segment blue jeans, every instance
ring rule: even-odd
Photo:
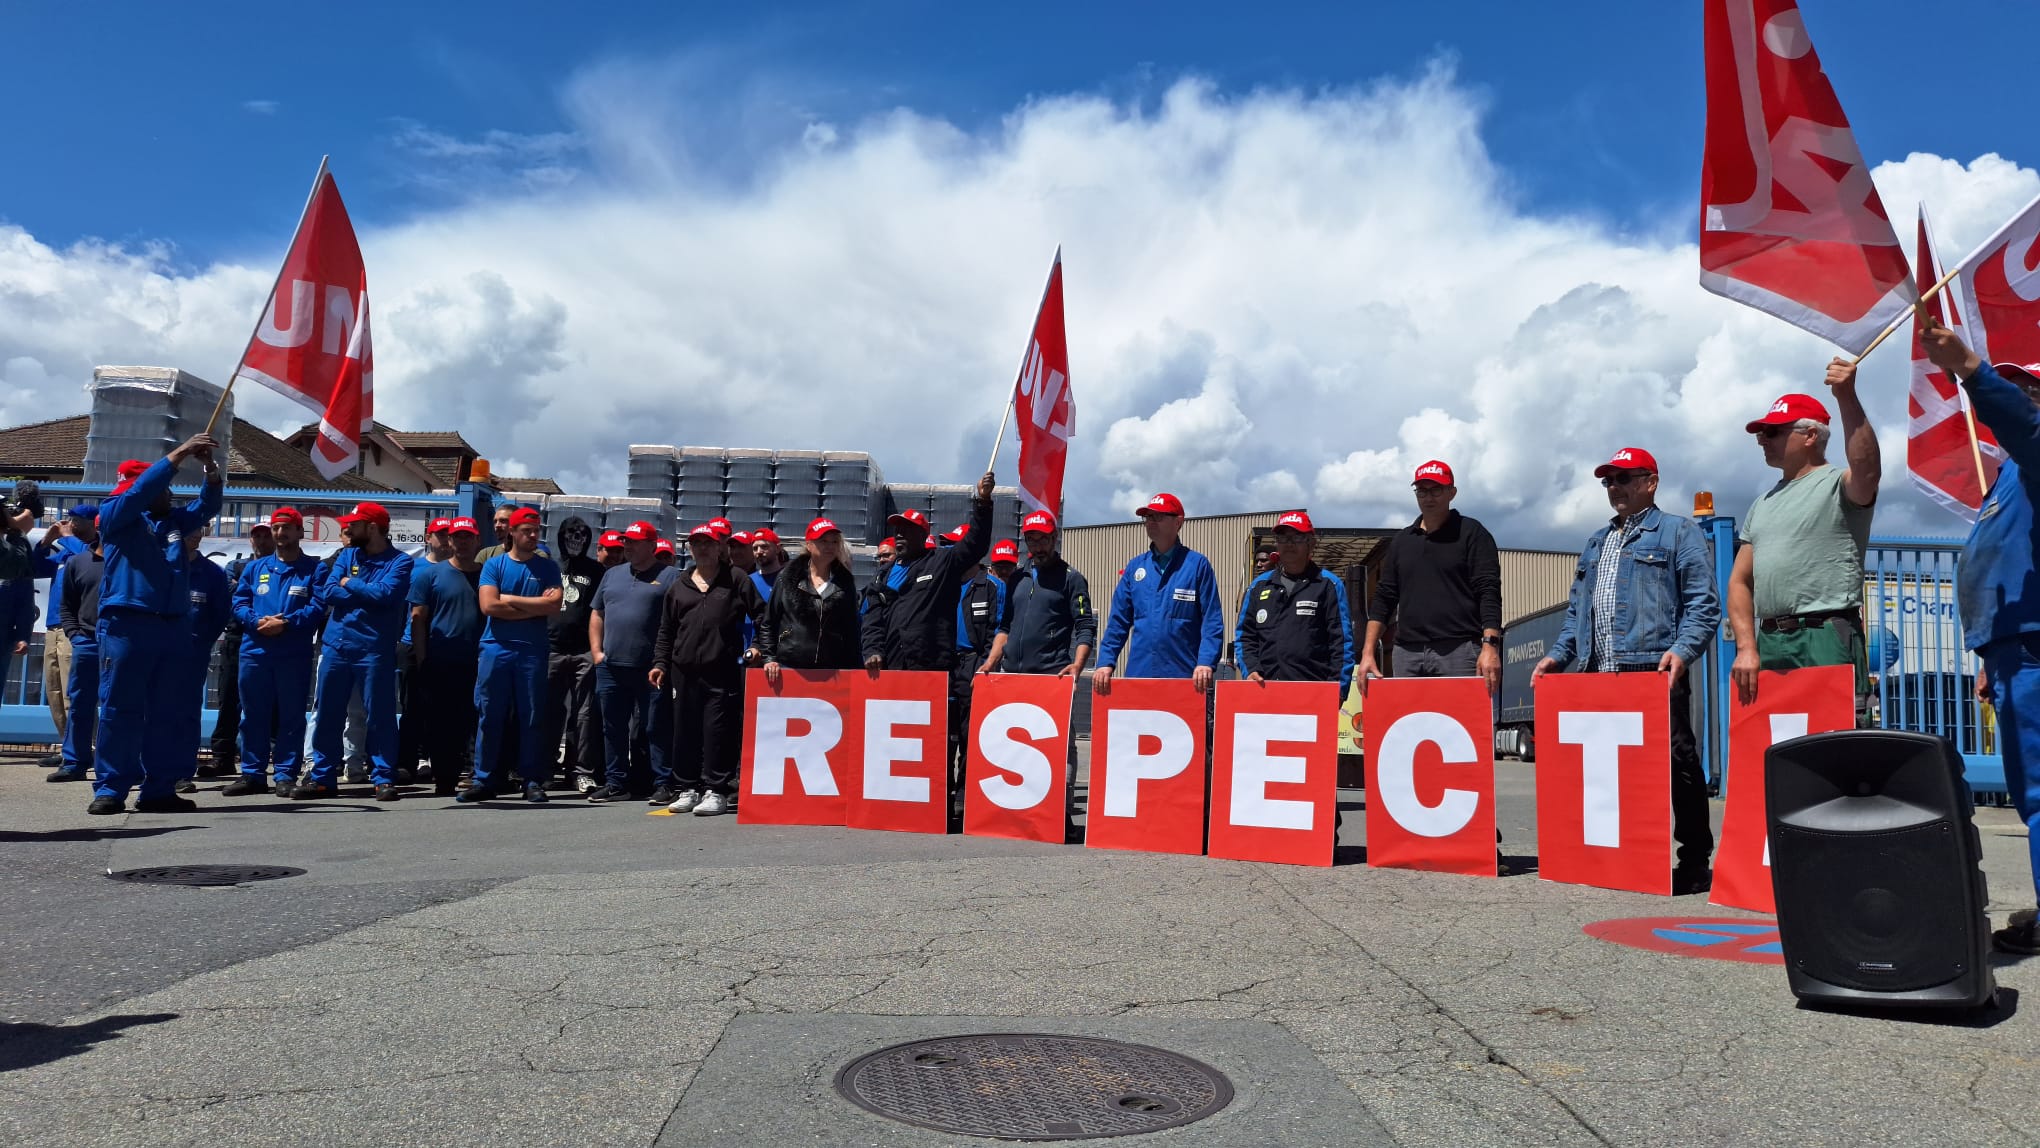
[[[2029,850],[2037,897],[2040,897],[2040,634],[2027,634],[2022,637],[2007,637],[1994,642],[1979,651],[1986,666],[2000,730],[2000,743],[2009,798],[2029,831]]]
[[[167,772],[168,766],[160,757],[145,756],[145,746],[167,736],[177,721],[176,711],[191,699],[188,678],[192,637],[187,618],[116,608],[102,613],[99,618],[100,718],[95,796],[122,799],[138,785],[143,798],[170,797],[179,778]]]
[[[308,779],[313,785],[336,785],[343,759],[342,735],[351,698],[357,686],[361,689],[365,712],[366,737],[371,766],[371,778],[375,785],[394,784],[397,743],[397,717],[394,654],[341,652],[328,647],[319,662],[312,762]]]
[[[549,650],[542,645],[529,649],[507,646],[485,640],[480,647],[475,698],[479,718],[472,780],[477,787],[493,788],[503,773],[503,744],[506,728],[514,727],[516,733],[517,771],[526,784],[544,784],[551,763],[542,760],[541,726],[547,693]]]
[[[100,689],[99,650],[96,636],[72,638],[72,660],[70,677],[66,685],[68,719],[62,747],[63,767],[66,771],[92,772],[96,763],[94,746],[99,714],[98,702]]]
[[[619,666],[605,660],[596,667],[596,699],[603,726],[606,784],[615,791],[628,790],[633,759],[647,765],[656,787],[670,787],[673,778],[668,756],[671,742],[671,707],[663,702],[662,692],[649,685],[647,668]]]
[[[305,701],[309,693],[314,666],[309,648],[302,657],[268,655],[247,649],[239,660],[241,775],[256,782],[266,782],[272,766],[277,786],[293,783],[300,772],[306,723]]]

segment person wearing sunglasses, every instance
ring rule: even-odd
[[[1561,631],[1532,673],[1533,685],[1543,674],[1573,669],[1588,672],[1656,672],[1670,674],[1671,795],[1677,856],[1673,885],[1674,895],[1696,894],[1709,888],[1713,844],[1706,778],[1693,728],[1689,665],[1702,654],[1720,619],[1719,599],[1707,539],[1692,520],[1662,511],[1656,504],[1659,464],[1647,450],[1626,446],[1593,471],[1605,489],[1614,516],[1590,537],[1582,553]]]
[[[1764,416],[1747,424],[1746,430],[1758,438],[1766,464],[1782,472],[1779,481],[1756,500],[1740,525],[1738,550],[1727,590],[1727,615],[1737,648],[1731,676],[1744,702],[1755,700],[1759,672],[1831,665],[1854,665],[1859,720],[1868,697],[1867,657],[1862,624],[1864,561],[1881,472],[1879,445],[1856,393],[1856,367],[1836,357],[1827,368],[1826,381],[1839,412],[1846,469],[1829,463],[1830,420],[1827,407],[1810,395],[1790,394],[1778,398]]]

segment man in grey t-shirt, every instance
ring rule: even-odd
[[[595,663],[597,707],[603,727],[606,783],[588,793],[589,801],[606,802],[669,788],[670,708],[649,679],[665,589],[678,577],[677,569],[655,562],[658,532],[650,522],[638,521],[622,532],[626,562],[608,568],[594,592],[589,623],[591,656]]]
[[[1745,428],[1759,439],[1767,464],[1782,472],[1779,482],[1756,500],[1740,527],[1740,546],[1728,587],[1728,617],[1738,650],[1731,673],[1742,698],[1753,701],[1759,671],[1828,665],[1855,666],[1859,708],[1868,691],[1862,616],[1864,560],[1881,471],[1878,444],[1855,390],[1856,366],[1838,357],[1828,366],[1826,380],[1839,412],[1846,470],[1826,461],[1831,419],[1825,406],[1809,395],[1788,394]]]

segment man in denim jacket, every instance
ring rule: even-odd
[[[1533,683],[1545,673],[1564,670],[1577,661],[1584,672],[1653,671],[1670,673],[1671,794],[1678,862],[1674,875],[1674,895],[1702,892],[1710,885],[1709,861],[1713,846],[1706,781],[1691,721],[1691,691],[1686,669],[1704,650],[1721,618],[1712,558],[1703,534],[1691,520],[1662,512],[1654,502],[1659,483],[1657,462],[1647,451],[1631,447],[1620,450],[1596,470],[1616,515],[1590,538],[1581,557],[1564,624],[1545,658],[1533,669]]]

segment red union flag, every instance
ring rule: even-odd
[[[372,357],[365,269],[357,241],[334,180],[323,163],[290,249],[235,375],[265,385],[317,413],[321,425],[310,456],[321,474],[330,479],[352,468],[358,459],[361,435],[372,422]]]
[[[1964,336],[1973,349],[1987,361],[2027,364],[2040,361],[2040,197],[2036,199],[1964,261],[1958,278],[1962,307],[1970,326]]]
[[[1014,401],[1020,436],[1018,471],[1021,496],[1028,507],[1060,514],[1068,441],[1073,432],[1074,404],[1069,384],[1069,364],[1064,320],[1062,270],[1058,248],[1014,391]]]
[[[1968,521],[1975,521],[1990,482],[1995,478],[2002,452],[1988,428],[1973,422],[1965,409],[1965,401],[1955,380],[1929,362],[1915,325],[1909,403],[1907,466],[1914,484],[1940,505]],[[1915,267],[1916,286],[1923,293],[1939,280],[1941,269],[1933,252],[1926,212],[1922,205],[1918,223],[1918,246]],[[1949,293],[1942,293],[1922,306],[1938,321],[1968,336],[1958,308],[1949,305]]]
[[[1706,138],[1702,177],[1701,284],[1707,289],[1785,320],[1858,354],[1917,297],[1901,245],[1881,203],[1840,103],[1824,73],[1794,0],[1707,0],[1705,10]]]

